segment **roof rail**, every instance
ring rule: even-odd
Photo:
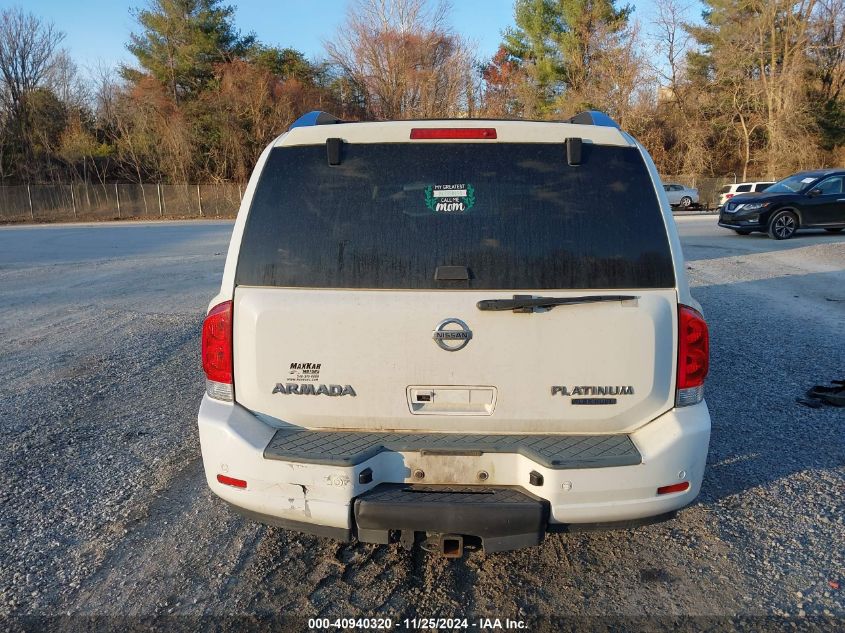
[[[581,112],[569,119],[569,123],[587,125],[592,125],[610,127],[620,128],[619,124],[616,122],[609,116],[603,112],[595,110],[591,110]]]
[[[315,110],[302,115],[290,125],[290,129],[298,127],[302,127],[329,124],[343,123],[343,121],[333,115],[323,111],[317,111]]]

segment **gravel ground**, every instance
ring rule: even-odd
[[[618,627],[620,620],[583,620],[581,616],[624,618],[625,628],[746,627],[787,623],[817,630],[841,629],[845,621],[845,506],[845,409],[809,409],[794,402],[809,386],[845,376],[845,237],[812,232],[784,243],[715,229],[712,216],[679,218],[691,281],[712,328],[712,369],[706,390],[714,425],[707,473],[700,498],[671,522],[624,532],[550,535],[541,547],[489,557],[475,551],[458,562],[393,546],[348,545],[253,524],[230,513],[204,486],[195,417],[203,386],[197,339],[205,306],[219,283],[231,222],[13,227],[0,230],[0,335],[5,344],[0,366],[0,456],[4,484],[0,490],[0,620],[13,628],[41,628],[45,616],[67,616],[51,626],[71,630],[147,622],[136,618],[163,617],[166,626],[196,628],[200,618],[235,617],[217,628],[237,630],[278,617],[452,617],[524,619],[537,629],[561,627],[559,619]]]

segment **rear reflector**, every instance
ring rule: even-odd
[[[238,488],[245,489],[247,486],[247,481],[238,479],[221,474],[217,474],[217,481],[222,484]]]
[[[709,369],[709,334],[707,325],[701,314],[692,308],[680,304],[678,315],[678,361],[676,406],[686,406],[698,403],[703,399],[703,385]]]
[[[415,140],[438,139],[497,139],[497,133],[495,128],[412,128],[410,135],[410,139]]]
[[[657,488],[657,494],[660,495],[681,492],[688,490],[690,486],[689,482],[685,482],[687,481],[661,487]]]
[[[208,395],[213,398],[229,401],[233,400],[233,366],[232,343],[232,301],[226,301],[212,308],[203,323],[201,352],[203,368],[207,378],[206,385]]]

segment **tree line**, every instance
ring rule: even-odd
[[[501,34],[501,44],[491,59],[477,59],[472,42],[449,22],[449,3],[430,0],[351,0],[344,25],[326,42],[322,60],[310,60],[297,50],[266,44],[236,29],[234,8],[216,0],[151,0],[133,12],[137,27],[126,44],[134,63],[82,73],[62,45],[64,35],[50,21],[16,7],[0,11],[0,184],[39,182],[245,182],[262,148],[304,111],[327,110],[346,120],[460,117],[563,119],[586,108],[605,111],[646,145],[662,173],[774,178],[802,168],[845,164],[845,0],[703,0],[702,20],[692,23],[689,0],[658,0],[648,22],[636,21],[632,7],[613,0],[514,0],[514,23]]]

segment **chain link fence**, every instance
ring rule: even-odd
[[[57,221],[174,218],[233,218],[237,213],[244,187],[236,182],[204,185],[126,184],[59,184],[6,186],[0,187],[0,222],[50,222]]]
[[[199,185],[131,184],[61,184],[5,186],[0,187],[0,222],[53,222],[58,221],[175,218],[233,218],[237,213],[245,186],[235,183]],[[727,177],[718,178],[693,175],[660,176],[664,183],[676,183],[699,189],[701,207],[711,210],[717,206],[720,188],[735,181]]]

